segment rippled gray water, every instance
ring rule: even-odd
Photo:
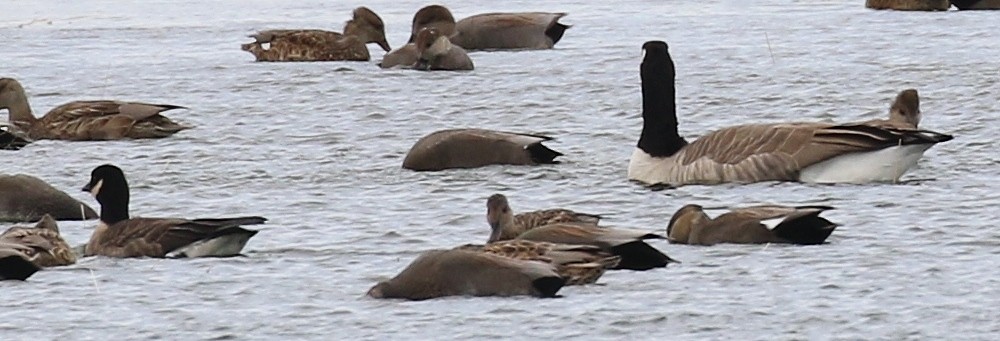
[[[95,165],[111,162],[122,166],[131,180],[134,215],[194,217],[257,214],[271,219],[251,242],[244,258],[179,260],[88,258],[73,267],[42,271],[25,282],[0,282],[0,339],[266,339],[283,338],[340,339],[535,337],[722,339],[996,339],[1000,333],[1000,243],[998,121],[1000,117],[1000,12],[901,13],[865,10],[862,1],[662,1],[602,2],[468,1],[447,4],[458,17],[489,11],[565,11],[572,27],[553,51],[472,53],[477,69],[469,73],[382,71],[373,64],[383,55],[373,47],[373,63],[256,63],[238,47],[253,30],[269,28],[340,28],[356,4],[338,1],[0,1],[0,74],[22,81],[37,114],[70,100],[103,98],[172,103],[192,108],[169,116],[198,127],[168,139],[95,143],[39,142],[17,152],[0,152],[1,172],[34,174],[97,207],[95,201],[78,191]],[[486,240],[485,198],[493,192],[505,192],[516,210],[560,206],[612,215],[608,224],[662,231],[671,214],[685,203],[726,206],[768,202],[836,205],[826,216],[842,225],[824,246],[717,246],[710,248],[655,244],[683,264],[653,271],[608,273],[597,286],[564,288],[562,299],[450,298],[420,302],[382,301],[362,297],[372,283],[395,274],[422,250]],[[677,64],[680,129],[686,137],[735,123],[798,120],[858,120],[884,116],[891,100],[901,88],[918,87],[923,100],[924,128],[955,134],[957,139],[932,148],[901,185],[813,185],[782,183],[686,187],[654,193],[624,180],[627,162],[641,127],[638,69],[643,41],[665,39]],[[399,169],[402,157],[416,139],[436,129],[471,126],[557,135],[550,146],[567,154],[560,165],[541,167],[494,167],[420,174]],[[393,48],[405,42],[411,16],[425,2],[376,0],[363,3],[383,16]],[[94,222],[61,222],[63,234],[74,244],[86,241]]]

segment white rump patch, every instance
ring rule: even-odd
[[[800,172],[799,181],[815,183],[856,183],[879,182],[897,182],[902,175],[916,164],[926,150],[934,145],[929,143],[912,145],[896,146],[870,152],[847,154],[832,158],[805,168]]]
[[[780,216],[782,217],[778,217],[769,219],[762,220],[759,222],[768,228],[766,229],[772,230],[778,226],[785,218],[785,216]]]
[[[233,233],[206,240],[201,240],[180,248],[166,255],[167,258],[185,257],[189,258],[202,257],[222,257],[239,255],[242,250],[252,235],[249,233]]]

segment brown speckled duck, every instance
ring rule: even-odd
[[[185,108],[174,105],[106,100],[78,101],[70,102],[56,107],[39,119],[33,115],[24,90],[19,82],[10,78],[0,78],[0,109],[8,109],[11,123],[32,139],[50,139],[83,141],[88,140],[113,140],[130,138],[134,139],[167,137],[191,127],[179,124],[162,115],[163,111]]]
[[[595,246],[613,255],[620,256],[620,262],[613,269],[647,270],[660,267],[665,267],[674,260],[643,241],[647,239],[665,239],[665,237],[652,233],[637,230],[601,227],[587,223],[557,223],[533,228],[517,235],[514,239],[561,244]],[[491,229],[491,234],[488,243],[507,240],[503,238],[512,235],[509,231],[514,228],[514,217],[506,197],[501,194],[494,194],[487,199],[487,219]]]
[[[667,228],[668,237],[671,243],[703,245],[707,246],[722,243],[754,244],[773,243],[783,243],[807,245],[822,244],[832,233],[837,225],[819,216],[823,212],[833,208],[826,206],[803,206],[795,207],[775,205],[764,205],[735,209],[721,215],[713,219],[708,217],[701,206],[691,204],[681,208],[673,215]]]
[[[44,245],[48,251],[35,257],[32,261],[40,267],[49,267],[70,265],[76,263],[76,257],[71,248],[60,234],[56,220],[51,216],[47,214],[33,227],[21,226],[12,226],[0,235],[0,241],[5,242],[25,243],[32,242],[37,245]]]
[[[387,52],[391,50],[385,38],[384,25],[380,17],[371,10],[365,7],[358,7],[353,12],[353,18],[346,23],[343,34],[336,32],[310,29],[304,30],[270,30],[262,31],[249,36],[256,40],[251,43],[243,44],[242,49],[253,54],[257,61],[264,62],[338,61],[368,61],[370,57],[366,43],[376,43]]]
[[[241,225],[263,224],[266,218],[254,216],[230,218],[196,219],[168,218],[134,218],[129,216],[129,188],[124,174],[120,168],[112,165],[97,166],[92,172],[90,181],[82,189],[91,193],[101,205],[100,221],[83,251],[86,256],[98,255],[121,258],[135,257],[176,258],[237,256],[256,231],[244,229]]]
[[[32,275],[42,269],[33,262],[36,258],[49,252],[43,245],[36,244],[32,242],[23,243],[0,241],[0,280],[25,280]]]
[[[579,285],[595,283],[607,270],[615,267],[620,263],[620,258],[596,246],[584,245],[572,245],[524,240],[502,240],[483,245],[469,244],[461,246],[455,249],[484,252],[516,259],[539,261],[555,265],[557,273],[566,280],[566,285]]]

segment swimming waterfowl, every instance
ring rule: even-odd
[[[554,164],[559,162],[553,159],[563,154],[546,147],[542,143],[553,139],[547,136],[476,129],[450,129],[435,132],[423,137],[413,145],[403,161],[403,168],[420,171],[436,171],[454,168],[473,168],[498,164],[521,165]]]
[[[14,127],[6,124],[0,124],[0,150],[18,150],[26,146],[32,142],[29,138]]]
[[[832,233],[837,225],[818,215],[833,208],[828,206],[800,206],[796,207],[773,205],[763,205],[736,209],[721,215],[713,219],[708,217],[701,206],[690,204],[681,208],[673,215],[666,229],[671,243],[703,245],[712,245],[722,243],[756,244],[767,243],[785,243],[807,245],[822,244]]]
[[[416,12],[412,20],[411,30],[411,34],[408,39],[408,43],[415,42],[417,34],[422,30],[426,28],[431,28],[436,30],[442,34],[449,37],[455,34],[456,21],[450,10],[443,6],[439,5],[430,5],[422,8]]]
[[[257,231],[243,229],[241,225],[263,224],[266,218],[254,216],[228,218],[198,219],[164,218],[131,218],[129,214],[129,188],[124,174],[120,168],[106,164],[97,167],[92,171],[90,181],[82,189],[91,193],[101,205],[100,221],[85,248],[85,256],[99,255],[119,258],[136,257],[178,258],[189,257],[219,257],[239,255],[246,243]]]
[[[37,118],[33,115],[24,90],[19,82],[11,78],[0,78],[0,109],[8,109],[10,122],[21,130],[32,140],[50,139],[82,141],[87,140],[113,140],[129,138],[134,139],[167,137],[191,127],[179,124],[162,115],[164,111],[187,108],[175,105],[107,100],[75,101],[63,104],[52,109],[43,117]]]
[[[502,240],[483,245],[469,244],[460,246],[455,249],[484,252],[516,259],[538,261],[553,264],[558,274],[566,280],[566,285],[579,285],[595,283],[604,273],[608,269],[616,267],[620,261],[620,256],[615,256],[599,247],[588,245],[572,245],[530,241],[526,240]]]
[[[647,239],[665,239],[665,237],[652,233],[636,230],[602,227],[586,223],[557,223],[533,228],[517,235],[515,239],[574,245],[590,245],[599,247],[608,252],[622,258],[615,269],[645,270],[660,267],[666,267],[668,263],[677,262],[643,241]],[[494,194],[487,199],[487,219],[491,229],[491,234],[488,240],[489,243],[505,240],[512,235],[514,217],[506,197],[501,194]]]
[[[949,9],[950,5],[948,0],[866,0],[865,7],[873,9],[886,9],[912,11],[945,11]]]
[[[432,28],[423,28],[416,36],[416,40],[388,53],[378,65],[383,68],[401,67],[406,68],[413,68],[423,70],[474,70],[474,64],[465,50],[459,46],[452,44],[446,36],[442,35],[440,31]]]
[[[893,128],[867,123],[834,124],[830,123],[802,123],[750,124],[727,127],[706,134],[689,144],[677,131],[677,123],[674,80],[675,76],[674,65],[669,55],[667,44],[661,41],[651,41],[644,44],[645,56],[641,66],[643,105],[643,127],[637,146],[631,157],[628,169],[628,179],[652,185],[716,184],[729,182],[792,181],[823,183],[895,182],[918,161],[925,151],[937,143],[951,140],[952,136],[925,130]]]
[[[38,256],[49,252],[44,246],[31,243],[18,243],[14,242],[0,241],[0,280],[25,280],[42,268],[33,262]]]
[[[30,241],[35,245],[42,245],[46,248],[47,252],[38,255],[31,261],[40,267],[49,267],[70,265],[76,263],[76,257],[68,243],[63,239],[59,231],[56,220],[50,215],[46,214],[38,221],[34,227],[20,226],[12,226],[0,235],[0,242],[28,243]]]
[[[548,225],[560,223],[580,223],[593,225],[597,225],[602,217],[600,215],[578,212],[567,209],[547,209],[518,213],[514,215],[514,226],[522,233],[533,228]]]
[[[527,13],[487,13],[471,16],[456,22],[456,32],[452,39],[455,44],[470,50],[539,49],[550,49],[561,40],[565,32],[570,26],[557,22],[567,14],[564,13],[525,12]]]
[[[242,49],[253,54],[258,62],[341,61],[368,61],[370,57],[366,43],[376,43],[387,52],[391,50],[385,38],[384,24],[380,17],[371,10],[365,7],[358,7],[353,12],[353,18],[346,23],[342,33],[313,29],[299,30],[265,30],[249,36],[256,40],[251,43],[243,44]]]
[[[913,89],[906,89],[899,93],[890,107],[888,118],[882,119],[872,119],[863,123],[866,124],[891,129],[916,130],[922,117],[919,107],[919,96],[917,90]]]
[[[510,240],[533,228],[549,225],[564,223],[584,224],[597,226],[600,220],[601,216],[593,214],[581,213],[566,209],[546,209],[519,213],[513,215],[513,221],[496,232],[501,234],[494,239],[499,240]],[[489,212],[491,206],[499,215],[493,218],[500,219],[499,223],[504,223],[503,218],[509,212],[503,212],[503,210],[511,210],[509,203],[503,194],[494,194],[488,201],[488,214],[487,218],[490,219]],[[507,202],[505,209],[502,202]]]
[[[414,67],[419,59],[419,53],[417,49],[416,44],[411,42],[391,51],[385,55],[378,65],[382,68],[392,68],[396,67],[405,68],[410,68]]]
[[[413,300],[422,300],[447,296],[516,296],[555,297],[566,281],[557,274],[554,266],[543,262],[520,260],[488,253],[463,250],[431,250],[423,253],[394,278],[377,284],[366,293],[373,298],[399,298]]]
[[[995,10],[1000,9],[1000,0],[951,0],[950,3],[960,10]]]
[[[97,219],[97,213],[87,205],[73,198],[66,193],[57,189],[39,178],[24,174],[8,175],[0,174],[0,221],[27,222],[37,221],[47,214],[59,220],[82,220]]]
[[[570,26],[557,22],[560,18],[565,17],[566,13],[527,12],[519,13],[487,13],[474,15],[456,22],[450,11],[445,7],[438,5],[433,5],[422,8],[414,15],[409,42],[414,42],[418,33],[425,28],[433,28],[451,38],[451,42],[468,50],[542,49],[550,49],[559,41]]]
[[[418,58],[415,68],[423,70],[473,70],[475,66],[465,50],[459,46],[452,44],[448,37],[443,35],[435,29],[429,28],[421,30],[418,34],[415,41],[415,45]]]

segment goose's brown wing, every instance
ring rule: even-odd
[[[112,247],[125,248],[127,252],[133,253],[129,256],[139,255],[153,257],[163,257],[170,252],[198,241],[215,237],[227,233],[229,229],[237,228],[241,225],[260,224],[267,220],[261,217],[243,217],[239,218],[213,219],[198,219],[194,220],[170,218],[133,218],[111,226],[114,234],[103,240],[102,247]]]
[[[844,154],[877,150],[891,146],[940,142],[951,140],[951,136],[928,131],[908,129],[898,129],[863,123],[837,125],[821,123],[789,123],[785,124],[762,124],[734,126],[715,131],[698,139],[679,152],[679,165],[699,174],[719,174],[719,179],[768,180],[794,179],[800,170],[817,163]]]

